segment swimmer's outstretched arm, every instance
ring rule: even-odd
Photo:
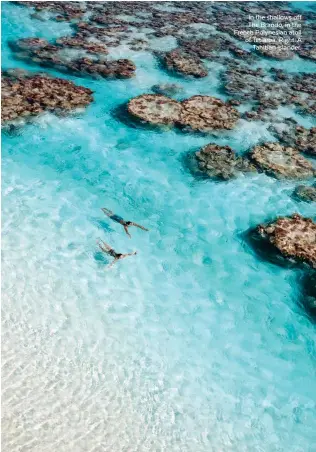
[[[137,253],[137,251],[132,252],[134,253],[130,253],[122,254],[120,258],[120,259],[127,258],[125,257],[136,255]]]
[[[123,225],[124,229],[126,233],[129,237],[130,239],[131,237],[131,236],[128,230],[128,226],[127,225]]]
[[[130,226],[134,226],[146,231],[148,231],[150,230],[136,223],[132,222],[130,222]]]
[[[101,208],[101,209],[105,215],[110,216],[114,215],[112,214],[114,213],[110,210],[106,208]]]
[[[113,258],[115,259],[108,265],[108,268],[111,268],[115,263],[116,262],[120,259],[117,258]]]

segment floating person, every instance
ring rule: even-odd
[[[127,235],[131,238],[131,236],[128,230],[129,227],[134,226],[146,231],[150,231],[144,227],[140,225],[130,221],[126,221],[121,217],[115,214],[111,211],[110,210],[105,208],[101,208],[101,209],[104,213],[106,215],[111,219],[116,222],[121,224],[124,228],[125,231]]]
[[[97,242],[101,250],[105,253],[113,257],[114,259],[110,265],[108,266],[110,267],[117,261],[121,259],[123,259],[129,256],[135,255],[137,254],[137,250],[132,253],[125,253],[127,254],[118,253],[109,245],[104,242],[105,241],[99,240],[101,241]]]

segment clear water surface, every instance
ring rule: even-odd
[[[161,71],[153,57],[146,52],[132,55],[138,69],[133,80],[99,81],[76,77],[65,77],[94,90],[95,101],[84,113],[62,118],[46,114],[14,136],[4,135],[2,140],[3,240],[2,364],[3,414],[3,451],[184,452],[272,451],[311,452],[316,450],[315,393],[315,327],[299,304],[301,270],[284,269],[259,259],[243,240],[241,233],[267,219],[296,211],[304,215],[314,215],[312,206],[294,201],[290,196],[295,184],[291,182],[280,182],[261,174],[223,183],[194,179],[183,163],[186,154],[215,139],[172,131],[163,132],[134,128],[120,122],[114,111],[129,98],[148,91],[153,84],[176,81],[173,77]],[[30,10],[4,2],[2,7],[3,67],[37,68],[14,60],[6,40],[29,36],[54,37],[72,33],[67,24],[30,19]],[[240,153],[262,140],[272,139],[265,125],[241,121],[235,130],[216,137],[215,142],[229,144]],[[204,80],[182,81],[184,96],[200,93],[220,96],[220,65],[214,63],[212,73]],[[96,242],[99,236],[120,252],[139,251],[136,257],[126,259],[108,270],[108,260],[99,253]],[[150,229],[149,233],[134,229],[130,240],[119,225],[108,220],[99,209],[103,206]],[[316,64],[299,60],[293,70],[315,71]],[[315,125],[314,119],[300,117],[302,124]]]

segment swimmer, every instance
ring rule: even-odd
[[[146,231],[148,231],[149,230],[140,225],[130,221],[126,221],[121,217],[115,214],[111,211],[110,210],[105,208],[101,208],[101,209],[105,215],[106,215],[114,221],[119,223],[123,226],[125,231],[127,235],[131,238],[131,236],[128,230],[129,227],[134,226]]]
[[[113,257],[114,259],[110,265],[108,266],[110,267],[117,261],[121,259],[123,259],[129,256],[136,255],[137,253],[136,251],[132,253],[125,253],[127,254],[118,253],[109,245],[104,242],[105,241],[99,240],[101,241],[97,242],[101,250],[105,253]]]

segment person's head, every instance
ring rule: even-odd
[[[129,226],[130,226],[132,222],[130,221],[126,221],[126,225]]]

